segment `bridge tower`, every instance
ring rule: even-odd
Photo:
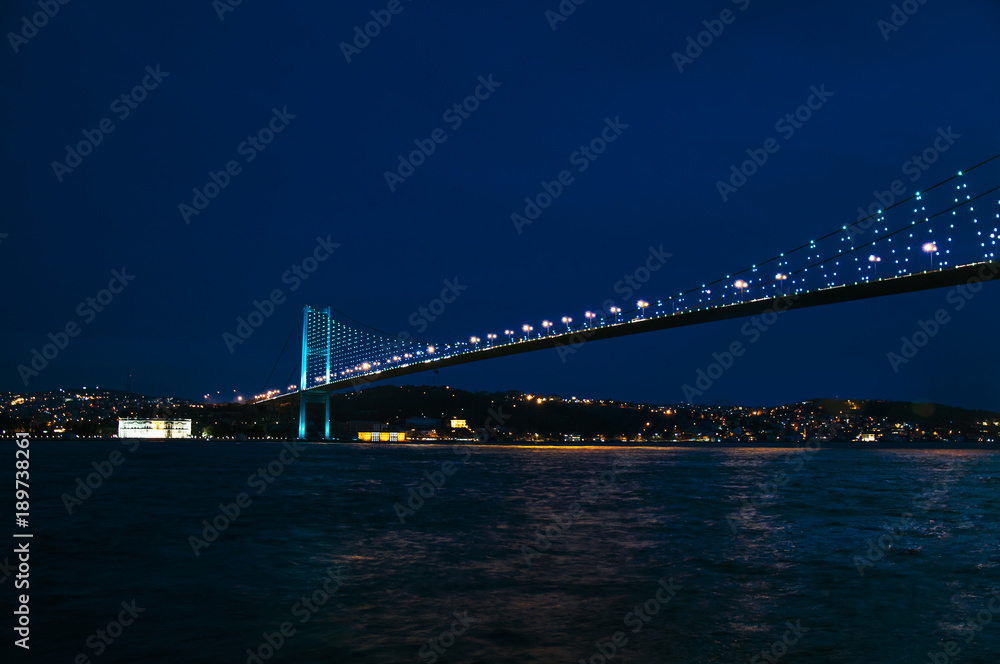
[[[330,375],[331,323],[331,308],[317,309],[306,305],[304,310],[301,366],[301,375],[299,387],[300,405],[298,435],[298,439],[304,439],[306,431],[306,403],[323,403],[325,407],[324,439],[330,439],[330,394],[326,392],[316,393],[308,390],[310,377],[321,375],[325,377]]]

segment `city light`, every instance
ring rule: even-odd
[[[935,242],[928,242],[922,245],[922,249],[925,253],[929,254],[930,260],[930,264],[932,270],[933,268],[933,263],[934,255],[938,250],[937,246]]]
[[[868,261],[872,264],[874,271],[874,276],[877,281],[878,278],[878,263],[880,263],[882,259],[878,255],[873,254],[868,257]]]
[[[745,290],[750,286],[745,280],[739,279],[734,284],[740,293],[740,301],[743,302],[743,294]]]

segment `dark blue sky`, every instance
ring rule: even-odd
[[[585,2],[553,30],[545,11],[558,9],[557,0],[445,6],[401,0],[402,11],[347,62],[342,48],[387,2],[241,3],[221,19],[211,1],[161,5],[69,2],[40,29],[24,28],[22,18],[40,11],[37,2],[7,2],[0,11],[4,212],[0,235],[7,312],[0,336],[0,390],[30,390],[81,385],[123,387],[129,366],[141,389],[195,398],[211,391],[258,393],[306,304],[335,308],[382,330],[443,343],[582,312],[616,296],[615,284],[661,246],[672,256],[632,298],[655,299],[708,281],[854,220],[879,190],[902,178],[911,193],[1000,151],[997,119],[1000,6],[986,1],[926,2],[892,33],[878,27],[893,11],[891,3]],[[894,373],[885,355],[944,303],[945,290],[789,312],[698,400],[702,402],[772,404],[825,396],[925,400],[1000,410],[996,324],[1000,287],[990,286],[969,302],[917,357]],[[477,390],[507,389],[675,403],[715,352],[742,338],[740,320],[588,344],[562,362],[555,350],[480,363],[408,378]],[[775,121],[807,101],[812,85],[833,93],[739,191],[722,200],[715,183],[775,132]],[[576,178],[538,219],[518,233],[510,219],[541,186],[572,167]],[[231,354],[222,337],[277,287],[288,298]],[[391,192],[384,173],[440,127],[446,140]],[[25,387],[17,367],[72,322],[80,331]],[[734,20],[681,73],[673,55],[728,8]],[[205,209],[185,220],[179,208],[233,159],[239,171]],[[603,131],[608,117],[628,126],[582,174],[570,155]],[[959,138],[912,184],[903,166],[949,127]],[[467,287],[423,333],[410,316],[440,295],[446,278]],[[284,272],[313,254],[319,236],[340,245],[295,291]],[[134,278],[99,314],[77,309],[123,269]],[[460,124],[444,112],[476,91],[481,76],[498,84]],[[85,130],[102,141],[70,173],[57,166]],[[283,115],[272,142],[260,150],[241,143],[273,121],[275,108]],[[282,385],[294,365],[297,332],[270,386]],[[145,81],[139,102],[114,101]]]

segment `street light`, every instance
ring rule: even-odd
[[[613,306],[609,309],[610,313],[615,314],[617,323],[618,322],[620,322],[620,315],[622,311],[621,307]]]
[[[561,322],[567,326],[567,330],[569,330],[569,327],[572,322],[572,318],[570,317],[565,316],[561,318]]]
[[[933,259],[934,253],[936,253],[938,249],[935,242],[927,242],[922,246],[922,250],[930,255],[931,268],[933,271]]]
[[[779,290],[779,294],[783,294],[783,281],[788,279],[788,274],[777,273],[775,277]]]
[[[644,318],[644,313],[645,309],[649,306],[648,302],[644,300],[638,300],[637,305],[640,309],[641,314]]]
[[[878,280],[877,273],[877,266],[880,261],[881,263],[881,258],[878,256],[873,254],[868,257],[868,261],[873,264],[875,276],[875,280]]]
[[[512,342],[512,337],[514,333],[514,331],[509,329],[505,329],[505,335],[507,335],[509,339],[509,342]]]
[[[547,333],[551,333],[550,329],[553,325],[552,321],[544,320],[543,319],[542,326],[545,328]]]
[[[525,334],[525,341],[526,341],[530,332],[533,331],[533,327],[527,324],[522,325],[522,329]]]
[[[586,311],[584,315],[588,320],[588,326],[589,328],[592,324],[593,319],[597,316],[596,315],[595,313],[591,311]]]
[[[743,302],[743,293],[749,286],[747,282],[739,278],[733,285],[740,291],[740,301]]]
[[[435,351],[435,347],[432,345],[431,345],[427,347],[426,352],[429,354],[433,354]]]
[[[492,346],[493,342],[496,340],[497,336],[495,333],[489,333],[487,336],[488,342],[488,346]]]
[[[478,348],[478,344],[481,340],[479,337],[473,336],[471,337],[470,338],[470,342],[475,346],[473,347]]]

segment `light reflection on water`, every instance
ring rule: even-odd
[[[297,630],[268,662],[429,662],[428,640],[445,634],[464,610],[473,621],[437,659],[441,662],[577,662],[619,631],[627,639],[612,662],[747,662],[798,620],[809,630],[789,649],[786,662],[918,662],[956,634],[997,588],[999,456],[987,451],[818,450],[798,464],[787,462],[796,450],[747,448],[630,448],[526,446],[309,445],[261,495],[247,487],[247,476],[277,457],[280,445],[260,443],[145,443],[70,517],[58,498],[118,443],[34,443],[33,469],[38,493],[33,584],[39,661],[70,661],[80,652],[99,662],[240,662],[285,620]],[[133,598],[148,611],[97,659],[85,639],[117,615],[116,605]],[[253,503],[196,558],[187,540],[242,490]],[[320,586],[327,569],[342,568],[344,586],[303,624],[291,611]],[[993,662],[1000,647],[1000,626],[990,623],[961,646],[960,662]],[[662,578],[673,578],[682,588],[636,633],[624,623],[629,612],[654,597]],[[913,520],[861,577],[854,559],[906,513]],[[444,482],[401,522],[395,508],[431,478]],[[434,477],[451,461],[453,473]],[[757,495],[753,509],[740,508]]]

